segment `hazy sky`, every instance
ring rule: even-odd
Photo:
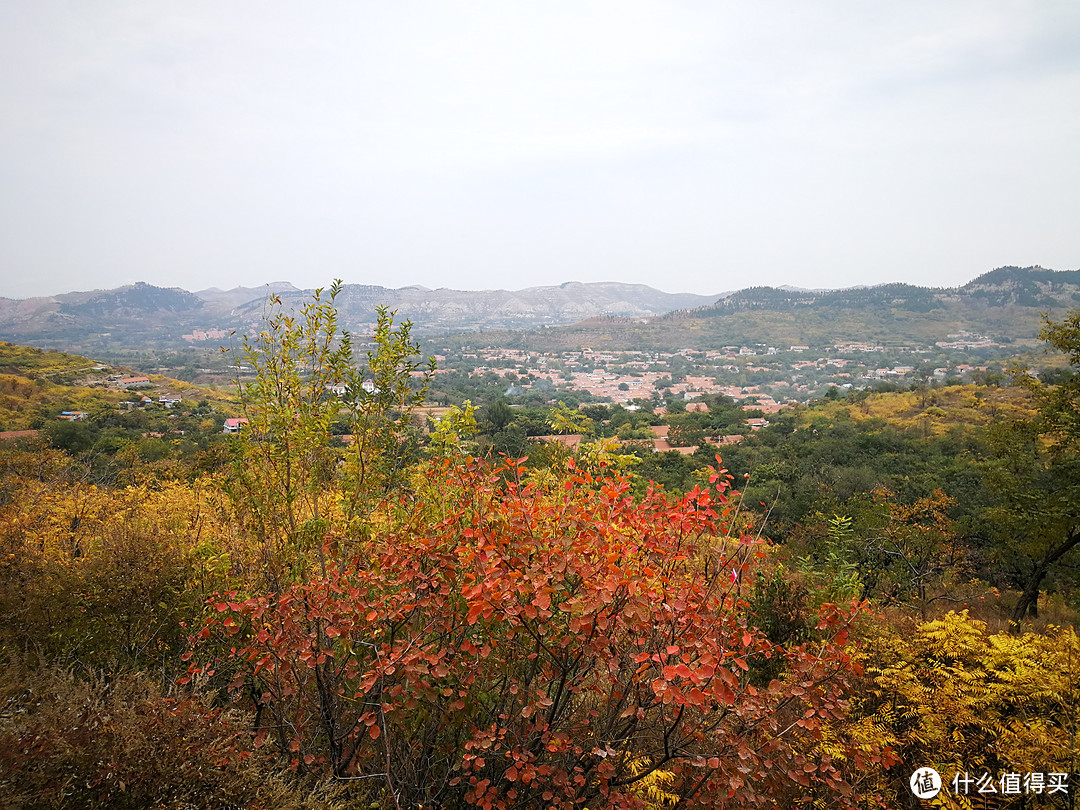
[[[285,280],[308,287],[339,277],[355,283],[513,289],[570,280],[643,282],[670,291],[716,292],[760,284],[836,287],[897,281],[950,287],[1004,264],[1080,268],[1080,2],[1010,0],[616,1],[373,2],[0,0],[0,296],[21,297],[145,281],[194,289]]]

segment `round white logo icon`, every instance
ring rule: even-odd
[[[938,795],[942,786],[941,777],[935,769],[928,767],[919,767],[912,775],[910,779],[910,786],[913,793],[918,799],[931,799]]]

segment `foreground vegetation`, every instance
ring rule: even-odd
[[[351,340],[338,331],[331,289],[294,318],[277,309],[244,349],[255,374],[237,393],[246,428],[187,454],[174,446],[158,461],[126,464],[123,475],[100,475],[123,453],[60,445],[5,446],[0,461],[0,636],[5,662],[0,679],[0,807],[809,807],[892,808],[912,805],[908,779],[916,765],[951,773],[1075,772],[1080,679],[1075,570],[1079,502],[1075,496],[1078,391],[1072,378],[1007,388],[964,387],[845,397],[790,415],[715,458],[641,453],[616,441],[642,426],[610,411],[548,413],[549,430],[587,434],[577,452],[513,435],[523,452],[499,455],[518,416],[503,407],[449,409],[429,432],[414,423],[429,372],[418,366],[408,328],[381,311],[372,352],[356,365]],[[709,413],[681,415],[685,432],[729,429],[735,412],[719,399]],[[1046,337],[1078,361],[1076,319],[1048,328]],[[964,806],[965,797],[941,795],[945,806]]]

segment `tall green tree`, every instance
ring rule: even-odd
[[[1038,601],[1046,582],[1077,556],[1076,550],[1080,545],[1080,378],[1074,375],[1054,384],[1045,383],[1026,373],[1018,373],[1018,381],[1032,392],[1037,410],[1034,419],[997,425],[991,438],[998,455],[988,471],[987,484],[999,499],[989,514],[1002,552],[1022,590],[1011,617],[1011,627],[1018,633],[1026,616],[1037,616]],[[1039,336],[1054,349],[1067,355],[1071,369],[1080,368],[1080,308],[1060,322],[1047,321]]]
[[[366,353],[366,363],[363,367],[350,366],[345,373],[346,391],[342,403],[353,438],[346,451],[342,472],[344,496],[342,506],[354,532],[359,528],[358,521],[383,501],[387,495],[400,487],[408,464],[416,458],[417,438],[415,411],[423,402],[435,370],[434,358],[423,359],[418,344],[411,337],[412,322],[407,320],[394,324],[395,313],[384,306],[377,306],[377,326],[372,336],[373,348]]]
[[[296,314],[288,310],[278,296],[272,296],[264,328],[253,337],[243,336],[243,360],[254,371],[252,378],[237,383],[242,411],[247,423],[235,442],[233,473],[225,485],[262,550],[264,572],[274,589],[296,579],[306,580],[313,557],[325,572],[324,543],[334,517],[344,517],[344,528],[356,530],[358,518],[399,481],[407,454],[400,453],[401,436],[416,406],[421,404],[430,372],[413,379],[420,368],[419,348],[411,339],[409,321],[394,327],[393,313],[380,306],[366,366],[355,363],[353,337],[339,328],[335,300],[343,287],[338,280],[326,291],[320,288]],[[331,445],[332,426],[343,419],[352,438],[343,455]]]
[[[491,424],[495,431],[500,431],[507,427],[513,420],[513,413],[509,406],[504,399],[498,398],[486,408],[485,413],[487,421]]]

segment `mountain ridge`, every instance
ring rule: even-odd
[[[412,320],[416,335],[505,333],[511,335],[541,332],[598,345],[615,345],[622,341],[644,346],[674,346],[680,341],[722,343],[790,341],[799,344],[831,340],[922,340],[952,332],[972,330],[1013,339],[1033,339],[1044,311],[1054,312],[1080,305],[1080,270],[1051,270],[1040,267],[1005,266],[983,273],[960,287],[922,287],[901,282],[828,290],[759,286],[709,296],[663,292],[642,284],[573,281],[518,290],[429,290],[415,285],[396,289],[370,284],[345,284],[336,302],[342,327],[361,333],[371,327],[379,304],[397,311],[399,320]],[[233,332],[242,334],[259,328],[271,294],[288,308],[299,309],[313,293],[285,282],[226,290],[211,288],[194,293],[140,282],[115,289],[67,293],[40,299],[0,299],[0,339],[85,353],[113,349],[156,349],[208,345]]]
[[[842,341],[889,345],[934,344],[960,332],[991,336],[1006,341],[1026,341],[1035,344],[1046,313],[1056,319],[1080,304],[1080,270],[1050,270],[1037,266],[1028,267],[1006,266],[989,271],[958,287],[921,287],[900,282],[831,290],[812,290],[760,286],[741,289],[710,305],[674,311],[645,320],[605,317],[590,318],[577,324],[528,335],[488,335],[486,339],[510,346],[547,350],[585,346],[608,349],[676,350],[689,347],[708,348],[748,344],[829,346]],[[458,335],[456,340],[468,340],[468,335]]]
[[[298,288],[288,282],[274,282],[261,287],[209,288],[193,293],[178,287],[162,287],[140,282],[109,290],[81,291],[28,299],[0,298],[0,339],[35,345],[97,351],[107,348],[156,348],[218,338],[200,336],[259,328],[269,296],[277,296],[286,307],[297,309],[310,299],[313,290]],[[343,326],[360,331],[376,320],[376,306],[385,305],[414,322],[416,333],[486,329],[527,329],[570,324],[595,315],[650,317],[676,309],[711,304],[722,296],[664,292],[642,284],[567,282],[560,285],[531,287],[521,290],[431,290],[415,285],[395,289],[373,284],[345,284],[336,302]]]

